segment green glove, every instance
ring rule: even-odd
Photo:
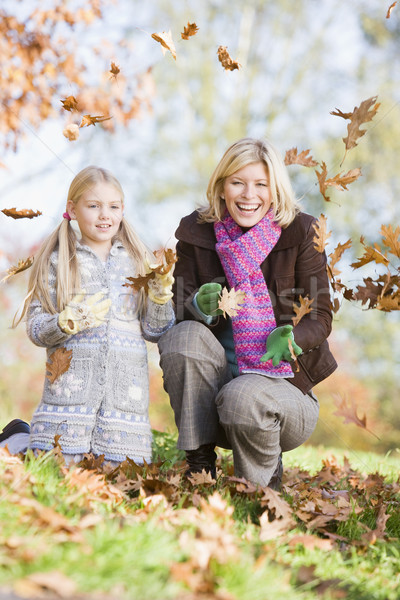
[[[218,303],[220,299],[220,294],[222,290],[222,286],[218,283],[207,283],[200,287],[196,297],[196,301],[199,308],[204,314],[211,316],[216,316],[224,314],[218,307]]]
[[[104,321],[106,315],[110,309],[111,303],[111,299],[101,300],[105,296],[101,291],[85,299],[86,292],[83,290],[77,294],[59,315],[58,320],[59,325],[62,330],[69,335],[73,335],[83,330],[94,327],[100,326]]]
[[[277,366],[282,361],[291,361],[292,359],[288,343],[289,339],[291,340],[294,354],[297,356],[302,353],[302,349],[294,342],[293,325],[286,325],[275,328],[269,335],[266,342],[267,352],[260,358],[261,362],[265,362],[271,359],[273,366]]]

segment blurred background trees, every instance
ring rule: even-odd
[[[48,1],[30,0],[4,2],[0,14],[3,39],[25,48],[25,64],[15,55],[1,52],[2,102],[0,121],[0,186],[1,208],[30,208],[44,212],[38,219],[14,221],[0,213],[3,242],[0,262],[2,270],[31,254],[44,235],[57,225],[63,212],[68,185],[76,172],[88,164],[98,164],[112,170],[123,184],[127,200],[126,215],[153,249],[174,243],[173,235],[180,218],[204,202],[208,178],[226,147],[242,136],[267,137],[281,150],[309,148],[315,160],[328,164],[329,176],[360,166],[363,174],[346,192],[332,191],[329,204],[320,195],[314,170],[298,166],[289,166],[293,185],[306,211],[318,216],[323,212],[333,233],[326,251],[351,237],[354,245],[340,262],[344,280],[354,287],[361,277],[373,274],[370,264],[355,273],[348,265],[363,253],[358,239],[364,235],[368,244],[379,241],[380,224],[396,226],[400,221],[398,156],[400,151],[399,64],[400,9],[395,7],[389,20],[383,2],[328,0],[323,3],[311,0],[265,2],[261,0],[209,0],[200,3],[193,0],[154,0],[148,4],[136,0]],[[395,406],[400,390],[398,379],[400,347],[398,336],[399,312],[381,313],[345,301],[336,316],[331,342],[341,368],[316,390],[321,402],[321,420],[311,442],[386,450],[400,446],[400,418]],[[1,339],[3,362],[1,422],[18,415],[29,418],[40,393],[44,364],[42,352],[27,341],[22,327],[8,331],[11,315],[24,296],[25,276],[21,273],[0,289],[2,306]],[[363,100],[377,94],[381,107],[357,147],[349,152],[342,167],[346,122],[328,113],[337,108],[349,113]],[[152,347],[152,420],[154,427],[174,426],[157,367],[157,351]],[[333,393],[352,396],[379,440],[334,415]],[[79,123],[83,114],[113,116],[108,122],[80,129],[79,139],[71,143],[61,135],[66,123]],[[176,45],[177,61],[151,38],[151,33],[170,30]],[[229,54],[242,65],[238,71],[224,71],[216,56],[219,45],[227,46]],[[60,100],[74,95],[82,107],[81,112],[64,111]],[[198,24],[199,33],[185,41],[179,36],[187,22]],[[113,61],[121,70],[115,78],[109,71]],[[10,122],[25,136],[14,136]],[[22,102],[26,112],[15,111]],[[42,14],[53,10],[46,20]]]

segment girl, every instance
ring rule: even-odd
[[[106,461],[119,462],[128,457],[138,462],[151,461],[151,447],[152,439],[148,413],[149,402],[146,341],[156,342],[174,323],[174,313],[171,301],[172,272],[156,276],[150,283],[148,294],[134,292],[123,285],[127,277],[147,271],[152,256],[123,217],[124,197],[121,185],[109,171],[91,165],[79,172],[70,185],[63,221],[45,241],[34,262],[29,282],[29,289],[18,324],[26,314],[28,335],[34,344],[47,348],[47,371],[41,403],[33,415],[28,447],[35,450],[48,450],[52,448],[55,435],[61,434],[60,443],[67,462],[77,462],[88,452],[104,456]],[[15,434],[27,437],[21,421],[15,421],[3,431],[1,446],[7,444]],[[70,353],[71,361],[66,371],[55,377],[51,377],[58,355]],[[77,220],[81,235],[79,242],[71,225],[70,220]]]

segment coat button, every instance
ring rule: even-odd
[[[104,375],[100,375],[98,379],[98,381],[100,385],[104,385],[106,381],[106,377]]]

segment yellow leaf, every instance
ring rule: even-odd
[[[174,43],[172,38],[171,29],[167,32],[164,31],[162,32],[150,34],[153,39],[161,44],[162,48],[163,56],[167,50],[170,51],[175,61],[176,59],[176,51]]]

